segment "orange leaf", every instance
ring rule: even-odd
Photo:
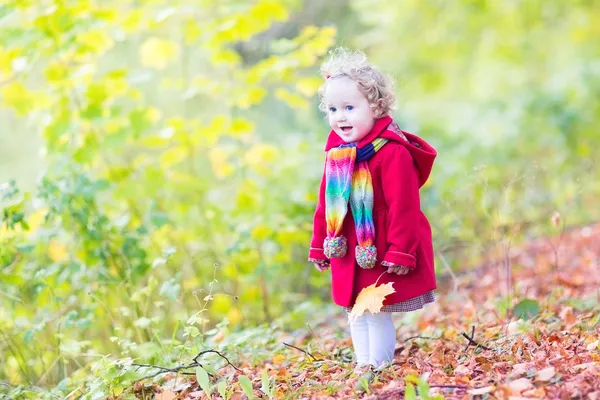
[[[166,390],[161,393],[157,394],[156,399],[157,400],[173,400],[177,398],[177,394],[171,391],[167,390]]]
[[[379,312],[383,306],[383,302],[386,296],[395,292],[392,281],[390,282],[379,286],[371,285],[361,290],[357,297],[356,301],[349,316],[350,321],[354,320],[363,315],[367,310],[374,314]]]
[[[545,382],[550,380],[551,378],[555,376],[555,368],[551,366],[551,367],[546,368],[541,370],[537,372],[536,376],[536,380]]]

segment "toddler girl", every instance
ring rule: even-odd
[[[322,65],[321,70],[326,80],[319,92],[321,100],[320,108],[327,116],[331,129],[325,146],[326,160],[315,214],[309,259],[320,272],[332,268],[332,296],[335,303],[350,311],[360,291],[378,280],[378,285],[392,282],[396,293],[388,295],[380,313],[368,313],[349,323],[358,369],[386,367],[393,359],[396,340],[396,333],[391,312],[407,312],[422,308],[426,304],[434,301],[433,291],[436,287],[431,229],[427,219],[420,209],[419,189],[427,180],[437,153],[430,145],[416,136],[401,130],[390,116],[395,100],[390,79],[369,63],[364,54],[340,48],[330,53],[331,58]]]

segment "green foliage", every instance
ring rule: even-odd
[[[0,187],[0,350],[7,356],[0,367],[0,378],[15,385],[14,398],[28,391],[20,385],[54,387],[49,393],[33,390],[32,396],[62,397],[81,386],[93,399],[117,392],[132,382],[132,359],[166,364],[201,349],[207,340],[225,334],[222,344],[234,353],[236,346],[251,346],[251,356],[259,359],[269,332],[250,327],[237,336],[228,333],[288,313],[290,329],[302,326],[307,311],[297,305],[307,297],[329,297],[326,275],[315,275],[305,262],[317,182],[322,172],[322,142],[327,129],[317,109],[315,95],[320,82],[315,66],[334,43],[337,28],[303,24],[292,18],[302,4],[288,0],[143,2],[50,1],[46,4],[11,0],[0,6],[0,119],[8,116],[20,133],[34,131],[43,138],[46,167],[31,194],[13,181]],[[440,151],[436,167],[422,194],[422,204],[432,223],[437,252],[452,266],[463,266],[489,248],[541,232],[557,233],[549,217],[557,209],[569,225],[600,217],[595,200],[600,195],[599,168],[591,153],[600,143],[596,128],[600,106],[600,83],[590,61],[598,57],[596,1],[565,5],[532,0],[526,4],[461,1],[440,7],[439,2],[350,2],[340,27],[339,42],[365,48],[375,63],[399,76],[397,119],[404,128],[423,136]],[[428,27],[415,41],[414,26]],[[262,381],[263,393],[273,392],[268,379]]]
[[[514,316],[524,319],[530,319],[539,313],[540,307],[539,303],[535,300],[529,299],[523,299],[514,307],[513,312]]]
[[[412,375],[410,375],[405,378],[405,399],[417,399],[417,393],[415,392],[415,388],[413,384],[417,386],[418,390],[418,395],[421,400],[443,400],[443,396],[439,395],[435,396],[429,396],[430,388],[428,382],[423,377],[419,378]]]
[[[209,398],[212,392],[208,374],[205,369],[201,367],[197,367],[196,370],[196,377],[199,384],[202,389],[207,395]]]
[[[241,375],[238,377],[238,381],[241,387],[244,392],[248,397],[250,400],[254,399],[253,390],[252,384],[250,379],[246,376],[245,375]]]
[[[309,280],[305,262],[295,255],[304,252],[309,233],[305,228],[306,217],[312,205],[310,181],[297,187],[286,177],[304,163],[297,150],[306,145],[301,140],[282,150],[257,134],[252,110],[272,95],[293,107],[307,108],[307,98],[317,93],[314,78],[308,71],[333,43],[335,28],[307,26],[288,39],[272,38],[272,49],[257,62],[248,62],[237,47],[289,18],[295,2],[260,0],[253,2],[137,2],[58,2],[42,7],[30,2],[10,1],[2,6],[0,25],[0,105],[40,128],[48,164],[34,193],[21,193],[14,182],[2,187],[0,245],[2,307],[11,313],[0,313],[0,328],[11,340],[1,347],[7,358],[0,369],[0,376],[11,382],[37,382],[55,384],[89,363],[90,354],[114,354],[160,360],[164,359],[156,349],[166,345],[189,350],[191,342],[202,341],[209,325],[225,318],[235,328],[273,318],[295,302],[294,294],[307,286],[297,275],[300,270]],[[120,391],[120,379],[103,366],[93,372],[103,375],[93,391]],[[277,279],[286,290],[274,291],[269,282]],[[294,86],[301,83],[304,90],[297,94]]]

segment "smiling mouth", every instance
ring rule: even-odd
[[[345,127],[340,127],[341,130],[346,133],[352,130],[352,126],[343,126]]]

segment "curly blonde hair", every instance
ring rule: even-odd
[[[353,51],[343,47],[339,47],[329,52],[330,58],[322,64],[320,70],[326,81],[318,90],[320,101],[319,109],[326,113],[327,108],[323,101],[324,94],[329,80],[343,77],[347,77],[357,82],[358,87],[361,92],[367,99],[374,112],[376,118],[391,114],[395,105],[395,95],[393,91],[393,82],[390,77],[385,75],[369,62],[365,54],[361,51]]]

